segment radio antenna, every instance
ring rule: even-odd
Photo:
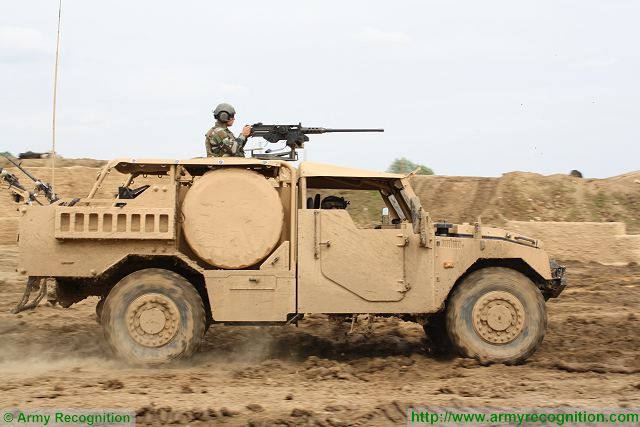
[[[60,37],[61,13],[62,0],[59,0],[59,8],[57,32],[55,63],[54,74],[53,97],[52,133],[51,162],[51,183],[52,191],[55,187],[55,168],[56,146],[56,111],[57,89],[59,59]]]

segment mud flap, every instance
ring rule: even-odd
[[[25,291],[20,301],[17,305],[11,312],[12,314],[16,314],[26,310],[33,309],[38,306],[38,305],[47,293],[47,289],[46,278],[38,277],[29,277],[25,289]],[[30,294],[34,291],[39,291],[33,300],[34,301],[29,302]]]
[[[552,279],[547,281],[545,285],[542,289],[545,299],[554,298],[558,297],[565,288],[567,284],[566,273],[566,267],[559,265],[556,261],[552,260],[550,264]]]

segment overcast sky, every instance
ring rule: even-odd
[[[579,169],[588,177],[606,177],[640,169],[640,0],[435,1],[239,1],[63,0],[60,76],[58,91],[58,151],[64,157],[153,157],[186,158],[204,155],[204,135],[213,122],[211,111],[218,102],[230,102],[237,108],[236,134],[244,123],[299,123],[327,127],[385,127],[385,134],[314,135],[308,145],[307,160],[383,170],[398,156],[432,167],[438,174],[496,176],[515,169],[550,174]],[[51,111],[58,0],[1,0],[0,15],[0,151],[47,151],[51,143]]]

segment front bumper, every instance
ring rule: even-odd
[[[552,279],[546,281],[544,286],[541,289],[545,298],[546,299],[558,297],[567,285],[566,272],[566,267],[560,265],[555,261],[550,261],[550,266]]]

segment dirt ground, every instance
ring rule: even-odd
[[[405,423],[405,410],[411,406],[486,407],[521,408],[559,406],[604,407],[640,407],[640,313],[640,266],[614,267],[573,263],[568,266],[569,286],[560,298],[549,303],[549,330],[542,346],[524,366],[480,366],[472,360],[439,358],[429,352],[421,327],[392,318],[376,320],[372,337],[361,334],[344,335],[349,325],[339,325],[321,316],[307,318],[297,327],[235,327],[214,324],[207,334],[203,346],[193,360],[167,367],[152,369],[132,368],[112,359],[94,317],[95,298],[65,309],[44,304],[36,310],[14,315],[8,313],[20,297],[25,283],[15,272],[17,250],[15,246],[1,246],[0,259],[0,408],[129,408],[137,411],[139,424],[246,425],[385,425]]]

